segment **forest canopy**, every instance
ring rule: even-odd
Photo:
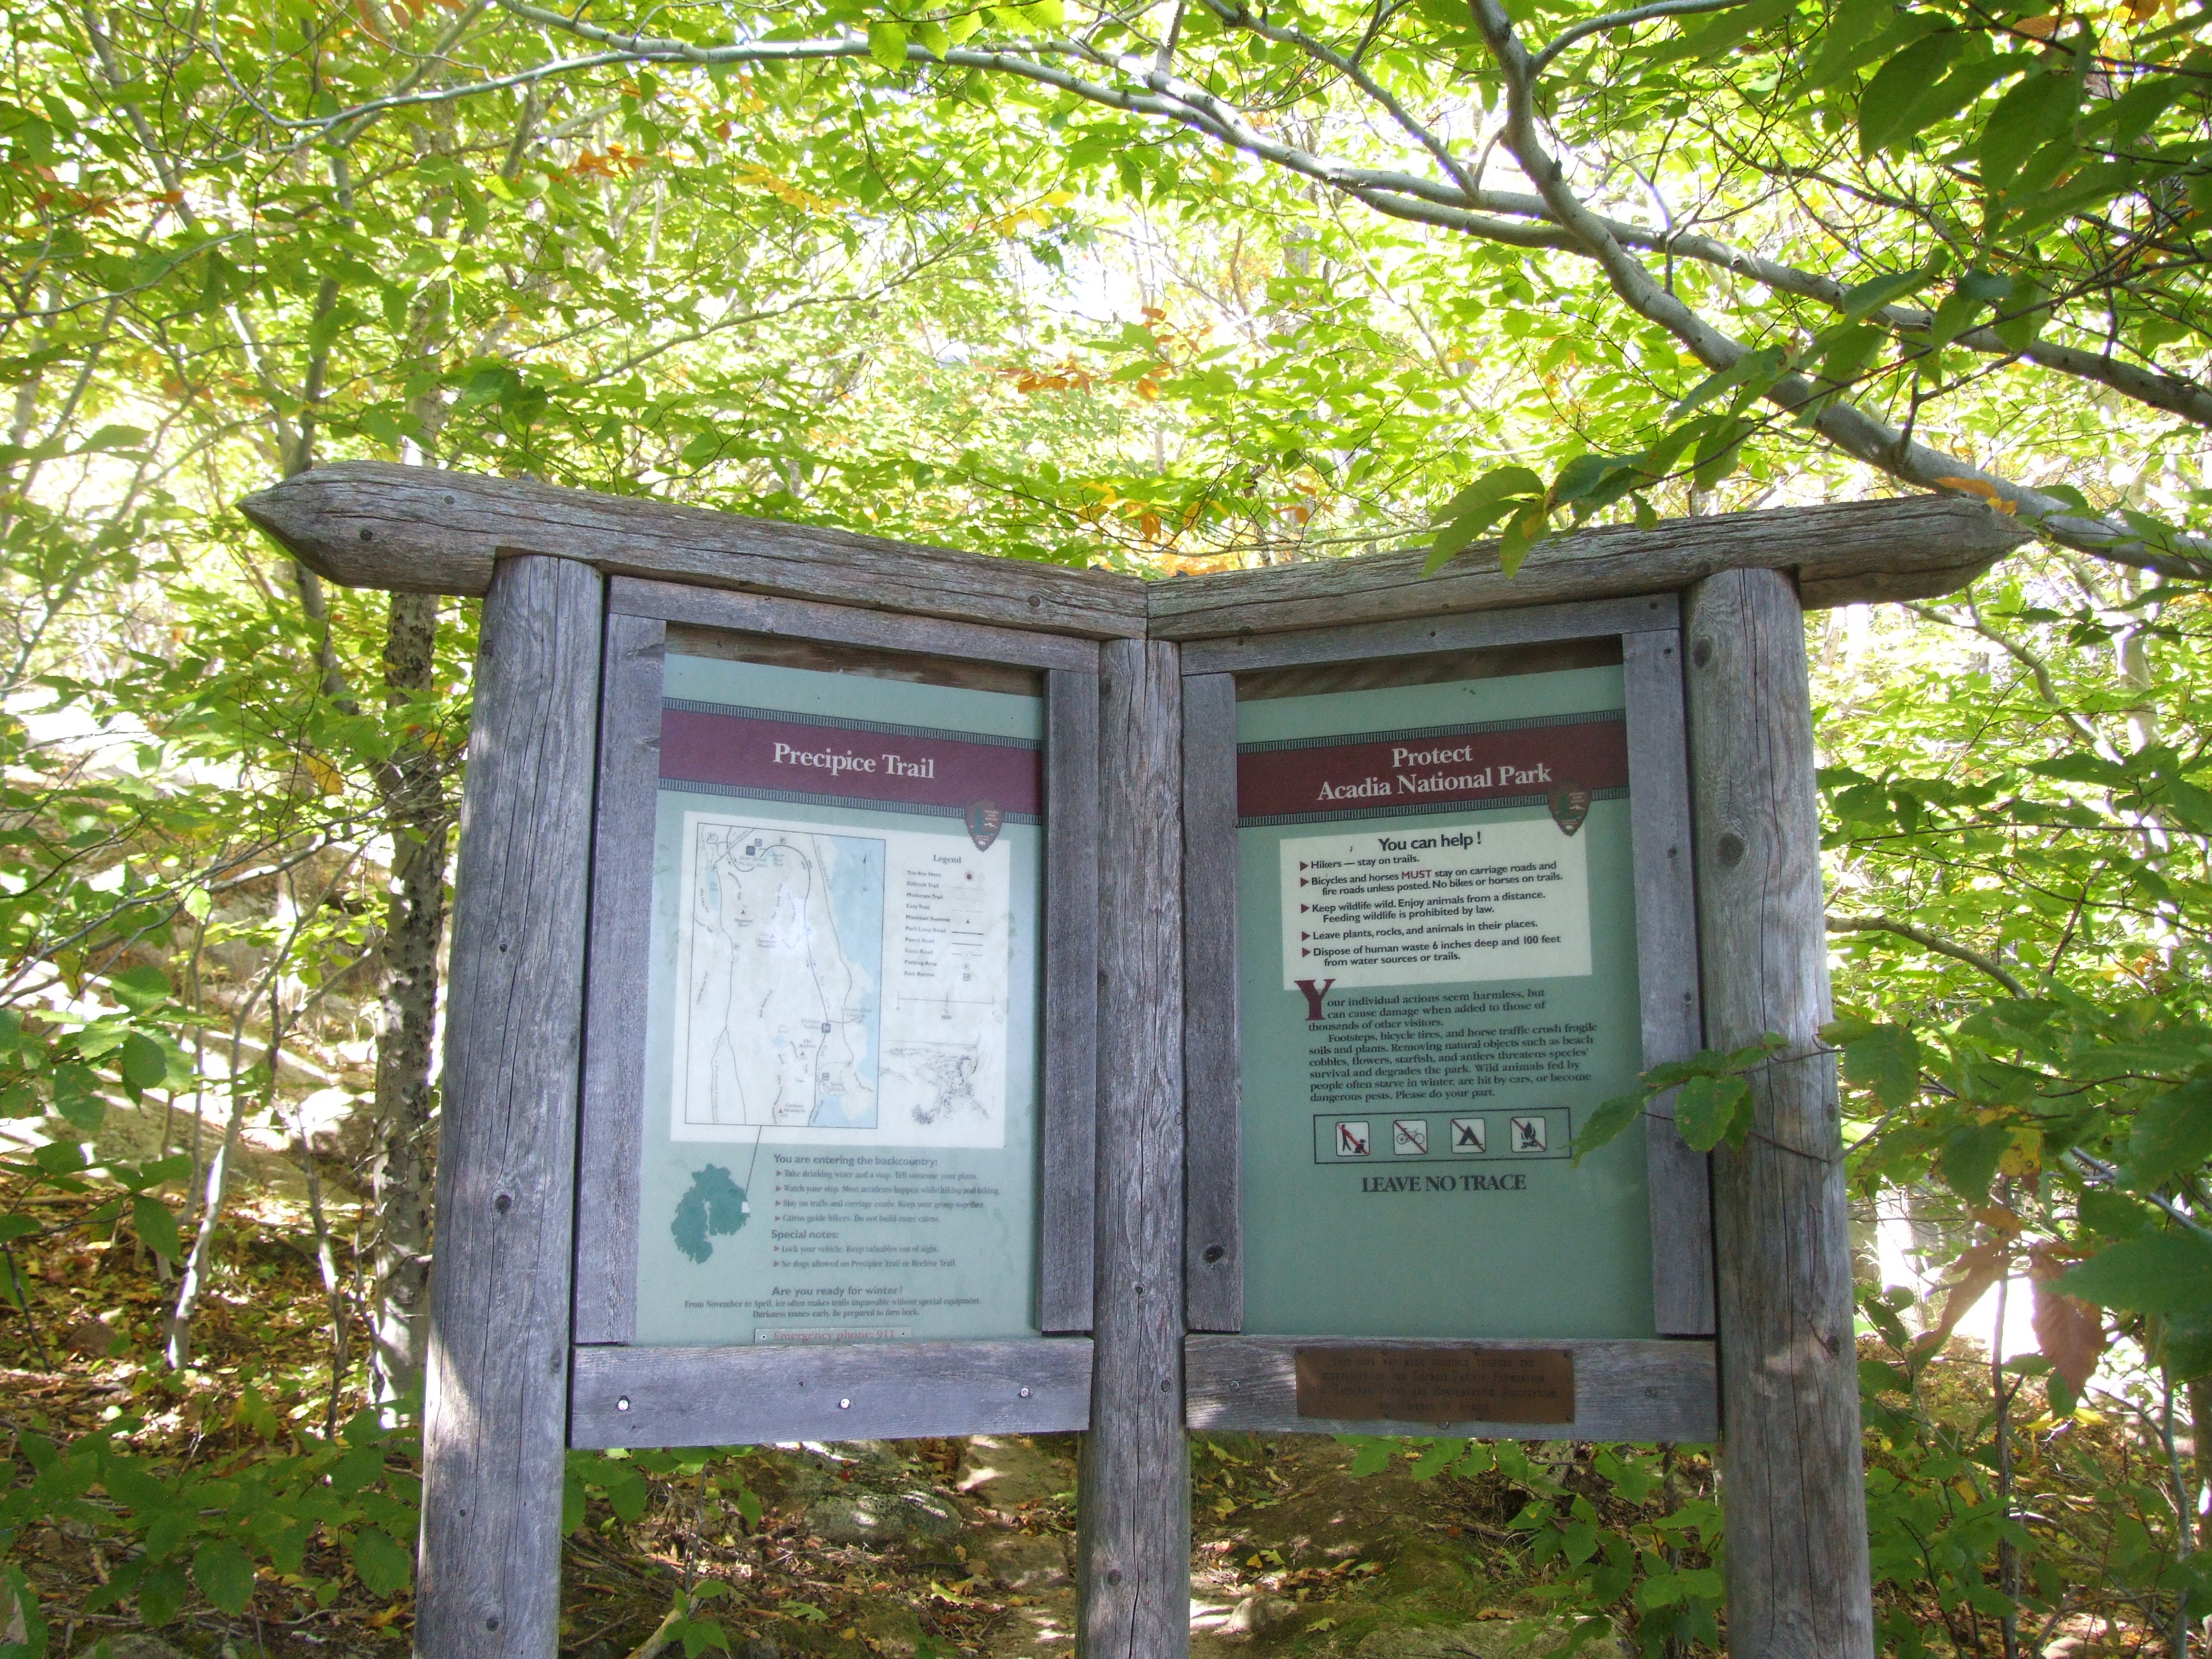
[[[1932,490],[1985,501],[2035,539],[1963,592],[1808,618],[1853,1192],[1876,1572],[1889,1650],[2013,1654],[2059,1638],[2178,1655],[2212,1603],[2205,1435],[2212,1432],[2212,1030],[2205,1006],[2212,769],[2207,255],[2212,210],[2212,48],[2194,0],[2069,7],[1893,0],[1391,0],[1016,6],[275,0],[254,9],[97,2],[11,9],[0,63],[0,1347],[25,1376],[123,1378],[122,1429],[18,1422],[0,1517],[0,1654],[42,1651],[55,1616],[149,1622],[344,1592],[404,1596],[409,1407],[423,1362],[442,940],[468,724],[473,605],[329,589],[238,517],[239,496],[320,463],[361,457],[511,475],[1145,576],[1496,540],[1506,564],[1572,526]],[[1528,1573],[1655,1651],[1717,1636],[1709,1492],[1667,1454],[1604,1451],[1608,1510],[1521,1462]],[[276,1385],[234,1316],[271,1193],[320,1298],[316,1375]],[[1703,1146],[1745,1133],[1750,1054],[1661,1076]],[[648,1485],[708,1475],[597,1462],[574,1474],[577,1525],[629,1526]],[[28,1576],[27,1540],[68,1513],[116,1564],[72,1590]],[[188,1504],[173,1455],[216,1409],[246,1485]],[[94,1319],[52,1265],[92,1240],[135,1289]],[[1429,1477],[1508,1481],[1486,1449],[1423,1448]],[[1979,1331],[1974,1401],[1942,1379],[1960,1329]]]

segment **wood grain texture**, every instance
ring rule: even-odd
[[[1191,1429],[1273,1432],[1437,1434],[1488,1438],[1711,1442],[1717,1431],[1714,1345],[1709,1341],[1548,1340],[1471,1341],[1192,1335],[1185,1343],[1188,1422]],[[1339,1344],[1364,1348],[1570,1349],[1575,1355],[1577,1419],[1572,1424],[1434,1424],[1337,1421],[1298,1416],[1293,1354],[1299,1349]]]
[[[1142,636],[1146,624],[1144,584],[1133,577],[940,550],[817,528],[549,485],[532,479],[495,477],[366,461],[322,465],[244,498],[239,510],[317,573],[346,586],[465,594],[485,592],[496,553],[510,549],[584,560],[602,571],[1098,638]]]
[[[569,1343],[576,1119],[603,585],[588,566],[531,556],[501,562],[484,605],[456,887],[436,1193],[437,1260],[433,1280],[415,1650],[425,1659],[553,1658],[558,1638],[562,1494]]]
[[[578,1348],[575,1356],[570,1430],[576,1448],[666,1447],[1079,1431],[1088,1425],[1093,1344],[1082,1337],[1024,1340],[899,1342],[782,1346]]]
[[[772,636],[672,623],[666,626],[669,653],[821,672],[842,672],[879,679],[1035,697],[1043,695],[1043,675],[1037,670],[1002,664],[817,641],[787,636]]]
[[[657,812],[665,623],[648,617],[609,616],[603,655],[599,776],[596,796],[578,1176],[574,1341],[622,1344],[634,1339],[653,855]]]
[[[1243,1328],[1241,1230],[1241,1070],[1239,1031],[1237,799],[1237,685],[1231,674],[1185,676],[1182,686],[1182,888],[1184,909],[1185,1325],[1193,1331],[1233,1332]]]
[[[1863,599],[1928,597],[1955,590],[2030,535],[2026,529],[1981,504],[1954,497],[1924,496],[1677,520],[1645,530],[1614,526],[1565,536],[1538,544],[1513,577],[1503,575],[1494,541],[1473,545],[1433,576],[1425,576],[1425,550],[1178,578],[1152,584],[1149,594],[1152,638],[1191,640],[1659,592],[1679,588],[1719,570],[1743,567],[1795,569],[1806,586],[1808,604],[1836,605]]]
[[[654,617],[671,623],[733,629],[764,635],[1008,664],[1039,670],[1059,668],[1095,672],[1097,646],[1088,640],[1031,629],[1014,629],[839,605],[752,594],[671,582],[617,577],[610,582],[609,613]]]
[[[1087,1659],[1179,1659],[1188,1649],[1189,1540],[1188,1462],[1182,1401],[1182,997],[1178,667],[1173,646],[1112,641],[1102,649],[1102,823],[1096,1346],[1091,1431],[1083,1447],[1078,1543],[1079,1650]]]
[[[1182,662],[1185,676],[1354,662],[1621,635],[1645,629],[1673,629],[1678,625],[1678,601],[1673,593],[1646,593],[1632,597],[1448,615],[1423,615],[1396,620],[1193,641],[1183,647]],[[1310,565],[1296,568],[1319,574],[1322,567]]]
[[[1830,1012],[1812,732],[1802,611],[1788,577],[1772,571],[1739,570],[1708,578],[1686,595],[1684,627],[1705,1042],[1726,1049],[1778,1032],[1789,1045],[1777,1061],[1752,1074],[1756,1126],[1742,1153],[1721,1149],[1713,1158],[1730,1653],[1737,1659],[1871,1659],[1874,1648],[1844,1177],[1835,1073],[1815,1034]]]
[[[1096,647],[1090,672],[1054,671],[1047,677],[1045,963],[1042,1121],[1040,1321],[1047,1332],[1086,1332],[1092,1328],[1096,1211],[1098,965],[1097,921],[1100,852],[1099,693]]]
[[[1638,965],[1644,1064],[1648,1066],[1688,1057],[1703,1046],[1688,770],[1680,636],[1673,629],[1626,635],[1623,641]],[[1645,1123],[1653,1249],[1654,1307],[1658,1331],[1666,1336],[1705,1336],[1714,1334],[1713,1264],[1708,1158],[1684,1144],[1674,1121],[1672,1092],[1657,1101]]]

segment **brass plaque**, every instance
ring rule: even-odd
[[[1569,1424],[1577,1417],[1572,1350],[1392,1346],[1315,1346],[1295,1350],[1297,1410],[1299,1417],[1348,1421],[1392,1421],[1427,1424],[1464,1422]]]

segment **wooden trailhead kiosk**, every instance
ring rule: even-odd
[[[325,579],[484,599],[452,942],[416,1644],[424,1659],[552,1659],[557,1642],[563,1449],[1081,1430],[1079,1644],[1093,1659],[1172,1659],[1188,1649],[1188,1428],[1722,1442],[1731,1650],[1744,1659],[1873,1659],[1844,1181],[1832,1055],[1803,609],[1951,592],[2025,536],[1980,504],[1935,497],[1696,519],[1543,543],[1510,580],[1485,546],[1425,578],[1423,554],[1389,554],[1161,581],[973,556],[511,480],[357,462],[313,470],[246,500],[246,514]],[[1692,1153],[1660,1101],[1644,1127],[1577,1163],[1569,1151],[1585,1115],[1654,1064],[1772,1034],[1786,1044],[1753,1078],[1757,1127],[1741,1152]]]

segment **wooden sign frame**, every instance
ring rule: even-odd
[[[1098,647],[1091,641],[970,623],[888,617],[847,608],[617,577],[608,585],[581,1104],[569,1444],[581,1448],[696,1445],[1079,1430],[1088,1425],[1090,1404],[1097,988]],[[1029,671],[1045,702],[1043,1034],[1040,1067],[1038,1320],[1043,1340],[892,1341],[788,1346],[645,1346],[635,1343],[638,1194],[655,801],[659,779],[664,644],[671,623],[762,645],[806,646],[826,670],[872,653]]]
[[[1243,1335],[1237,875],[1237,675],[1409,659],[1455,653],[1617,640],[1623,664],[1644,1066],[1686,1058],[1700,1047],[1701,1012],[1696,951],[1680,947],[1696,936],[1679,601],[1670,595],[1558,605],[1407,622],[1386,622],[1194,641],[1182,647],[1185,956],[1191,982],[1232,988],[1230,994],[1189,1003],[1184,1033],[1188,1153],[1185,1277],[1188,1422],[1194,1429],[1460,1435],[1483,1437],[1711,1441],[1719,1429],[1708,1160],[1683,1144],[1664,1100],[1646,1117],[1655,1319],[1662,1340],[1356,1340],[1361,1349],[1571,1352],[1577,1383],[1575,1415],[1565,1422],[1416,1424],[1312,1419],[1297,1413],[1296,1353],[1351,1339]]]
[[[240,509],[308,568],[345,585],[483,597],[448,979],[415,1646],[423,1659],[553,1659],[559,1642],[562,1462],[568,1447],[1085,1426],[1078,1524],[1079,1651],[1087,1659],[1173,1659],[1188,1650],[1188,1426],[1316,1427],[1283,1412],[1292,1356],[1238,1332],[1236,1192],[1214,1148],[1235,1121],[1234,922],[1222,862],[1233,841],[1233,675],[1247,668],[1618,635],[1638,727],[1632,774],[1646,1059],[1783,1036],[1786,1047],[1752,1076],[1753,1134],[1711,1159],[1711,1277],[1693,1205],[1666,1211],[1654,1271],[1664,1340],[1608,1346],[1583,1364],[1577,1435],[1701,1433],[1717,1356],[1731,1650],[1874,1659],[1845,1198],[1834,1061],[1816,1036],[1829,1011],[1804,609],[1953,592],[2027,534],[1959,497],[1846,503],[1593,531],[1542,543],[1509,576],[1492,545],[1471,549],[1431,575],[1419,550],[1165,580],[990,558],[514,480],[359,461],[309,471],[245,500]],[[623,1222],[620,1055],[635,1051],[642,913],[623,863],[648,787],[662,631],[672,623],[809,644],[1025,665],[1047,676],[1053,779],[1046,833],[1060,895],[1048,921],[1049,1136],[1063,1164],[1045,1201],[1042,1340],[747,1351],[633,1347],[605,1231]],[[1336,1368],[1346,1398],[1498,1400],[1517,1382],[1558,1399],[1559,1367],[1515,1353],[1540,1341]],[[1651,1152],[1691,1192],[1697,1168],[1660,1122]],[[736,1376],[748,1401],[698,1412],[684,1396]],[[1521,1438],[1546,1424],[1456,1425]]]

